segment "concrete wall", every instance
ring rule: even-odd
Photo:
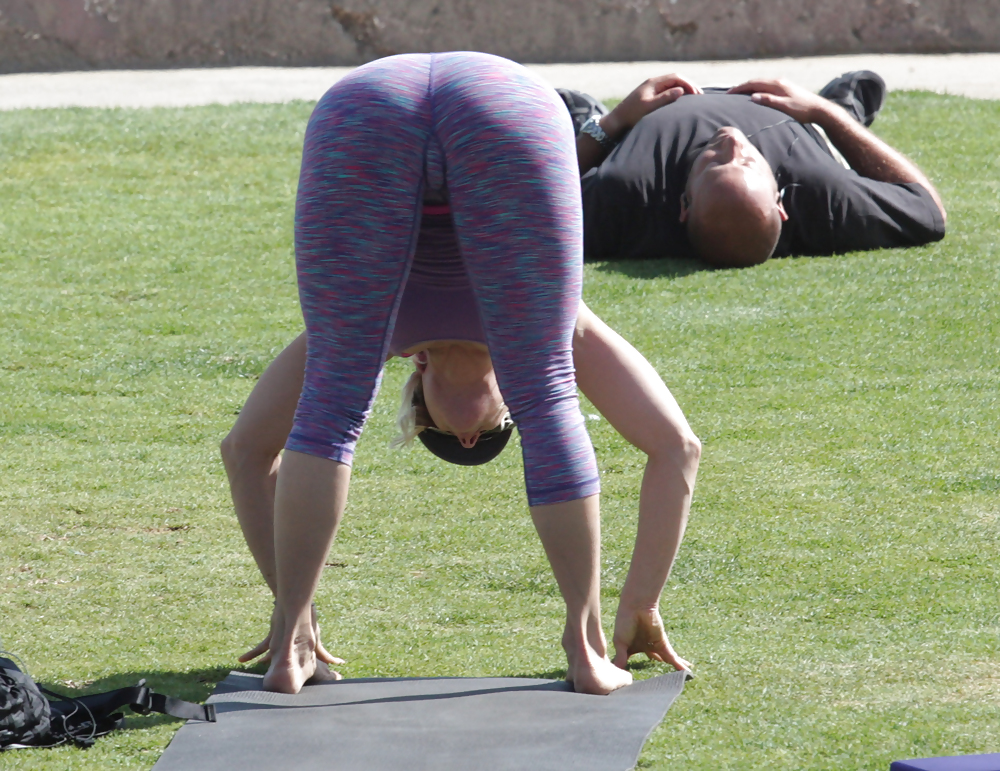
[[[0,72],[112,68],[149,68],[253,64],[274,65],[352,65],[393,53],[463,49],[485,50],[525,62],[550,62],[715,59],[872,52],[947,52],[1000,51],[1000,0],[0,0]]]

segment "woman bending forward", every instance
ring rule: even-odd
[[[346,502],[354,449],[377,389],[386,357],[413,354],[416,365],[401,412],[401,426],[449,461],[474,464],[495,455],[513,421],[520,433],[530,511],[568,609],[562,643],[568,658],[568,678],[579,692],[606,693],[632,682],[624,664],[635,652],[686,667],[668,644],[657,605],[685,527],[700,449],[675,401],[649,363],[580,303],[582,264],[580,196],[570,119],[555,93],[513,62],[480,53],[390,56],[359,68],[336,84],[318,103],[307,127],[295,217],[296,260],[306,333],[288,347],[264,373],[222,448],[237,513],[249,546],[276,599],[269,637],[243,660],[268,651],[267,689],[295,693],[312,676],[338,676],[325,666],[336,661],[320,643],[312,600]],[[636,545],[615,623],[616,666],[609,660],[600,620],[599,486],[596,463],[576,396],[576,384],[625,438],[647,453]]]

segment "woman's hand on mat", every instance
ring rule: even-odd
[[[730,89],[728,93],[750,95],[752,100],[759,104],[776,109],[803,123],[816,123],[820,121],[824,113],[830,109],[832,103],[800,86],[783,79],[758,79],[748,81]]]
[[[316,608],[314,602],[311,607],[312,615],[313,632],[316,640],[316,655],[319,662],[315,679],[341,679],[341,675],[329,669],[328,664],[341,665],[346,662],[342,659],[331,655],[322,644]],[[239,657],[238,661],[242,663],[248,663],[261,656],[260,663],[268,663],[272,657],[271,640],[275,625],[276,608],[272,614],[271,629],[267,635],[262,641]]]
[[[667,637],[658,608],[631,608],[620,605],[616,620],[613,641],[615,649],[614,665],[624,669],[631,656],[644,653],[651,659],[672,665],[676,669],[691,669],[690,663],[676,654]]]
[[[601,126],[610,139],[619,140],[624,133],[632,128],[646,115],[661,107],[670,104],[685,94],[701,94],[702,90],[696,85],[676,74],[669,74],[651,78],[643,82],[624,99],[606,116],[601,119]]]
[[[272,635],[269,631],[267,636],[259,643],[254,647],[241,655],[237,660],[241,663],[248,663],[261,656],[259,663],[268,663],[271,658],[270,644]],[[327,651],[320,640],[317,638],[316,652],[318,660],[325,665],[326,664],[341,665],[347,662],[342,659],[334,656]],[[318,626],[315,631],[318,636],[319,631]]]

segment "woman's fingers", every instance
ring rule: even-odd
[[[625,669],[629,658],[639,652],[636,646],[641,644],[642,634],[635,615],[629,615],[625,619],[617,618],[612,642],[615,649],[615,656],[612,662],[620,668]]]
[[[648,654],[650,658],[669,664],[676,669],[683,669],[687,670],[691,669],[691,664],[676,653],[665,636],[656,649]]]
[[[632,613],[628,613],[617,620],[613,642],[615,649],[614,664],[620,668],[626,668],[628,659],[635,655],[645,654],[649,659],[672,665],[675,669],[690,669],[691,665],[674,651],[666,635],[659,613],[655,610]]]
[[[346,663],[344,660],[329,653],[325,648],[321,642],[317,639],[316,650],[316,654],[318,659],[326,664],[338,665],[342,665]]]
[[[247,663],[263,655],[263,657],[259,663],[267,663],[271,660],[270,641],[271,636],[269,635],[264,640],[252,649],[241,655],[237,660],[242,663]],[[317,639],[316,650],[317,659],[326,664],[331,664],[336,666],[343,665],[346,661],[331,654],[326,650],[321,641]]]
[[[254,660],[263,654],[267,654],[263,661],[265,662],[270,660],[270,642],[271,636],[269,633],[264,639],[253,648],[238,657],[239,663],[246,663]]]
[[[334,656],[326,650],[321,640],[321,630],[318,622],[318,618],[315,603],[312,603],[312,624],[316,642],[315,651],[318,660],[327,664],[340,665],[347,663],[342,659]]]
[[[311,610],[313,631],[315,636],[315,653],[318,661],[322,662],[325,675],[316,679],[341,679],[341,674],[330,671],[325,665],[331,664],[337,666],[345,664],[344,660],[329,653],[325,648],[320,637],[320,632],[315,605],[314,603]],[[248,663],[262,656],[259,663],[269,663],[273,654],[270,649],[270,642],[275,630],[275,626],[279,624],[281,620],[276,607],[272,615],[272,629],[266,637],[253,648],[238,657],[239,663]]]
[[[326,665],[340,666],[346,661],[329,653],[322,643],[315,604],[313,604],[311,610],[313,631],[315,638],[315,655],[323,670],[322,674],[318,669],[316,679],[341,679],[341,675],[330,670]],[[271,618],[271,630],[265,638],[253,648],[238,657],[239,663],[249,663],[261,656],[259,663],[266,664],[270,662],[272,655],[270,648],[270,642],[275,632],[276,627],[280,626],[281,618],[276,605]]]

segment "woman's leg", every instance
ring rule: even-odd
[[[297,692],[316,670],[316,642],[311,623],[311,605],[323,566],[345,507],[354,448],[374,399],[419,226],[425,151],[430,133],[428,93],[429,56],[402,56],[379,60],[354,71],[330,90],[318,104],[307,126],[296,209],[295,241],[301,303],[309,339],[303,388],[277,482],[274,531],[277,601],[272,627],[272,661],[263,685],[270,690]]]
[[[569,661],[569,677],[579,691],[605,693],[629,683],[632,676],[610,664],[601,627],[599,579],[600,574],[599,483],[594,453],[578,405],[571,349],[582,279],[582,230],[580,192],[570,119],[554,91],[536,80],[527,70],[506,60],[481,54],[435,54],[432,78],[435,130],[445,152],[447,184],[459,243],[475,291],[500,389],[521,434],[529,502],[536,526],[567,605],[566,631],[563,639]]]
[[[562,638],[562,645],[567,657],[567,678],[579,693],[605,694],[631,683],[632,675],[612,664],[607,655],[607,646],[602,627],[600,600],[600,527],[599,496],[594,495],[583,499],[531,508],[532,518],[566,605],[566,621]]]
[[[458,240],[475,294],[501,392],[522,437],[529,505],[543,505],[581,498],[600,492],[595,456],[578,405],[572,356],[572,340],[582,287],[582,214],[570,119],[558,96],[522,66],[481,53],[435,54],[433,74],[434,126],[445,152],[447,182]]]

